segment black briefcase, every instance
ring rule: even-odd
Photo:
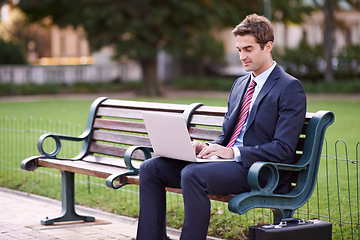
[[[284,219],[277,225],[273,225],[251,226],[249,229],[249,240],[313,240],[331,240],[332,236],[332,227],[331,222],[329,222],[318,220],[309,220],[305,221],[300,219],[294,218],[287,218],[289,219]]]

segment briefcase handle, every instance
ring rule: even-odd
[[[285,218],[281,220],[279,224],[279,226],[283,227],[285,226],[297,224],[301,225],[306,223],[303,219],[293,218]]]

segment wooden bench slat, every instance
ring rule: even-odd
[[[131,101],[125,100],[120,100],[108,99],[101,103],[101,106],[111,106],[112,108],[117,107],[121,107],[129,109],[131,108],[141,110],[151,110],[158,111],[160,110],[174,112],[183,112],[188,106],[189,105],[179,104],[160,103],[152,102]]]
[[[96,142],[92,142],[89,147],[89,150],[87,150],[91,153],[100,154],[118,157],[124,157],[125,153],[128,148],[126,147],[114,146],[97,143]],[[132,155],[133,159],[138,160],[144,160],[144,156],[142,152],[141,151],[137,151]]]
[[[221,134],[221,130],[213,129],[206,129],[202,128],[190,127],[189,131],[190,135],[191,138],[201,140],[211,141],[215,139]]]
[[[126,166],[123,159],[122,158],[118,158],[112,157],[102,156],[88,155],[83,158],[83,161],[95,163],[107,165],[120,167],[122,168],[126,168]]]
[[[138,109],[131,109],[117,108],[103,107],[99,107],[97,112],[97,116],[106,117],[126,118],[131,119],[135,119],[142,120],[142,116],[141,112],[144,110]],[[181,112],[175,112],[177,111],[171,112],[168,111],[167,113],[177,114],[181,114]],[[158,111],[156,112],[160,112],[162,111]]]
[[[189,107],[189,105],[181,104],[158,103],[152,102],[131,101],[125,100],[120,100],[108,99],[101,103],[101,106],[118,107],[126,108],[128,109],[133,108],[131,109],[148,110],[153,110],[157,111],[161,110],[163,111],[178,112],[182,112]],[[227,111],[227,107],[213,106],[200,106],[196,111],[196,113],[208,114],[215,115],[224,116],[224,115]]]
[[[317,113],[313,112],[306,112],[306,116],[305,117],[307,121],[308,121]]]
[[[92,162],[82,161],[61,160],[47,159],[39,159],[38,162],[39,166],[53,168],[63,171],[65,171],[77,173],[105,179],[112,174],[118,174],[125,173],[127,170],[123,168],[108,166]],[[226,202],[230,201],[233,197],[233,195],[208,195],[209,199],[219,201]],[[125,179],[126,183],[131,184],[139,185],[139,176],[126,176]],[[173,188],[166,188],[166,190],[172,192],[181,194],[182,193],[181,189]]]
[[[297,150],[298,150],[302,151],[304,148],[305,138],[299,138],[298,143],[296,149]]]
[[[121,167],[122,168],[126,168],[125,162],[124,162],[123,158],[118,158],[103,156],[99,156],[89,155],[85,157],[84,156],[83,160],[89,162],[95,163],[108,165],[113,166]],[[136,168],[139,168],[142,162],[136,161],[132,161],[132,165]],[[137,152],[133,154],[135,154],[139,155],[139,158],[142,153],[140,152]]]
[[[127,147],[114,146],[102,144],[95,142],[91,142],[88,150],[90,153],[101,154],[113,156],[118,157],[124,157],[124,155],[127,149]]]
[[[203,115],[202,115],[194,114],[191,119],[190,123],[196,125],[201,125],[210,126],[221,127],[223,122],[224,117],[222,116]]]
[[[304,123],[303,128],[302,126],[301,134],[306,134],[307,129],[308,125],[308,123]]]
[[[302,156],[302,154],[298,153],[297,154],[296,152],[295,159],[296,164],[300,159]]]
[[[96,129],[102,129],[115,130],[128,132],[141,133],[147,133],[146,128],[143,122],[135,122],[118,120],[108,119],[96,118],[94,122],[93,127]]]
[[[147,146],[151,146],[150,139],[146,136],[142,136],[126,134],[118,132],[114,132],[99,130],[94,130],[90,139],[98,141],[103,141],[121,144],[134,145]]]
[[[52,159],[40,159],[42,158],[38,159],[38,165],[44,167],[54,168],[63,171],[73,172],[92,176],[106,179],[106,178],[112,174],[122,173],[122,172],[126,173],[127,169],[121,168],[114,166],[109,166],[95,163],[91,163],[83,161],[62,160]]]
[[[226,202],[228,202],[235,196],[231,195],[208,195],[209,199],[217,201]],[[139,177],[137,176],[126,176],[125,179],[126,183],[131,184],[139,185]],[[166,191],[175,193],[182,194],[182,190],[177,188],[172,188],[166,187]]]
[[[106,107],[99,107],[97,112],[97,116],[108,117],[126,118],[137,119],[142,119],[141,110],[127,109],[121,109]]]
[[[202,114],[207,115],[220,116],[224,117],[227,111],[227,107],[208,106],[207,106],[202,106],[198,108],[197,108],[194,114]]]

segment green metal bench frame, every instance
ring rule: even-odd
[[[307,127],[303,153],[300,160],[295,164],[281,164],[266,162],[258,162],[252,165],[249,171],[248,180],[251,188],[250,192],[240,194],[236,196],[229,201],[229,210],[235,213],[242,214],[253,208],[271,208],[274,215],[274,224],[278,224],[281,219],[293,217],[294,212],[308,201],[312,194],[316,183],[317,176],[321,155],[325,132],[328,126],[334,122],[334,113],[325,111],[318,111],[311,119]],[[298,173],[297,182],[296,186],[287,194],[274,194],[273,192],[276,188],[279,178],[279,170],[284,170]],[[261,169],[267,167],[271,173],[267,185],[261,189],[258,181],[258,177]]]
[[[305,204],[310,197],[315,186],[325,132],[328,126],[334,122],[334,113],[327,111],[319,111],[314,114],[307,112],[308,123],[304,122],[305,140],[300,160],[295,164],[279,164],[268,162],[258,162],[252,165],[249,171],[248,180],[252,191],[237,195],[217,196],[209,195],[210,199],[229,203],[228,207],[231,212],[242,214],[253,208],[271,208],[274,214],[274,223],[279,223],[282,218],[288,218],[293,216],[295,210]],[[127,184],[138,184],[138,167],[133,160],[137,150],[144,153],[144,160],[151,158],[152,146],[129,146],[123,156],[124,162],[123,167],[113,166],[106,166],[106,170],[102,169],[102,165],[83,161],[89,154],[89,147],[94,129],[94,122],[99,106],[110,101],[106,98],[98,98],[91,104],[87,125],[83,134],[77,137],[54,134],[45,134],[40,137],[37,146],[41,156],[29,157],[21,162],[21,169],[28,171],[35,171],[39,166],[60,169],[62,176],[62,208],[60,216],[56,218],[42,220],[41,224],[50,225],[56,222],[79,221],[79,220],[88,222],[95,221],[95,217],[87,216],[82,216],[76,213],[75,209],[74,172],[106,179],[105,183],[110,188],[117,189]],[[156,110],[182,113],[190,129],[201,120],[192,120],[194,114],[213,112],[207,118],[212,114],[217,118],[224,115],[226,108],[218,107],[207,107],[200,104],[183,105],[152,103],[137,103],[130,101],[114,100],[116,104],[110,103],[105,106],[110,108],[118,103],[123,107],[136,109],[136,111],[143,108],[137,105],[145,105],[146,110]],[[293,171],[298,175],[295,187],[287,194],[274,194],[279,178],[279,170]],[[68,141],[83,142],[81,151],[74,159],[63,159],[56,157],[61,149],[61,141]],[[269,169],[271,174],[265,187],[260,187],[258,180],[259,172],[265,168]],[[45,152],[42,146],[46,138],[52,138],[56,144],[55,150],[50,153]],[[181,189],[166,188],[169,191],[181,193]],[[303,142],[304,138],[300,136],[299,142]],[[158,105],[162,109],[157,109]]]
[[[244,214],[249,210],[255,208],[268,208],[272,210],[274,217],[273,224],[278,224],[282,219],[293,217],[294,212],[308,201],[312,194],[315,187],[325,133],[328,126],[334,122],[334,113],[327,111],[317,111],[311,118],[307,127],[303,153],[299,161],[295,164],[284,164],[268,162],[256,162],[250,168],[248,175],[248,180],[251,191],[236,195],[229,200],[228,208],[232,213]],[[287,194],[275,194],[274,192],[279,182],[279,170],[283,170],[295,172],[297,176],[296,186]],[[267,168],[270,172],[267,184],[263,187],[260,186],[258,179],[260,173],[263,168]],[[130,148],[125,157],[125,161],[130,163],[132,152],[140,148],[145,152],[151,152],[152,148],[136,147]],[[110,186],[111,178],[117,178],[113,176],[107,179],[107,185]],[[138,172],[138,169],[132,169],[132,171]]]

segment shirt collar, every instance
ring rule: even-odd
[[[266,70],[262,73],[256,77],[256,81],[257,85],[255,86],[259,87],[262,87],[271,73],[275,67],[277,63],[274,61],[273,60],[273,64]],[[254,77],[255,78],[252,72],[251,74],[251,81]]]

